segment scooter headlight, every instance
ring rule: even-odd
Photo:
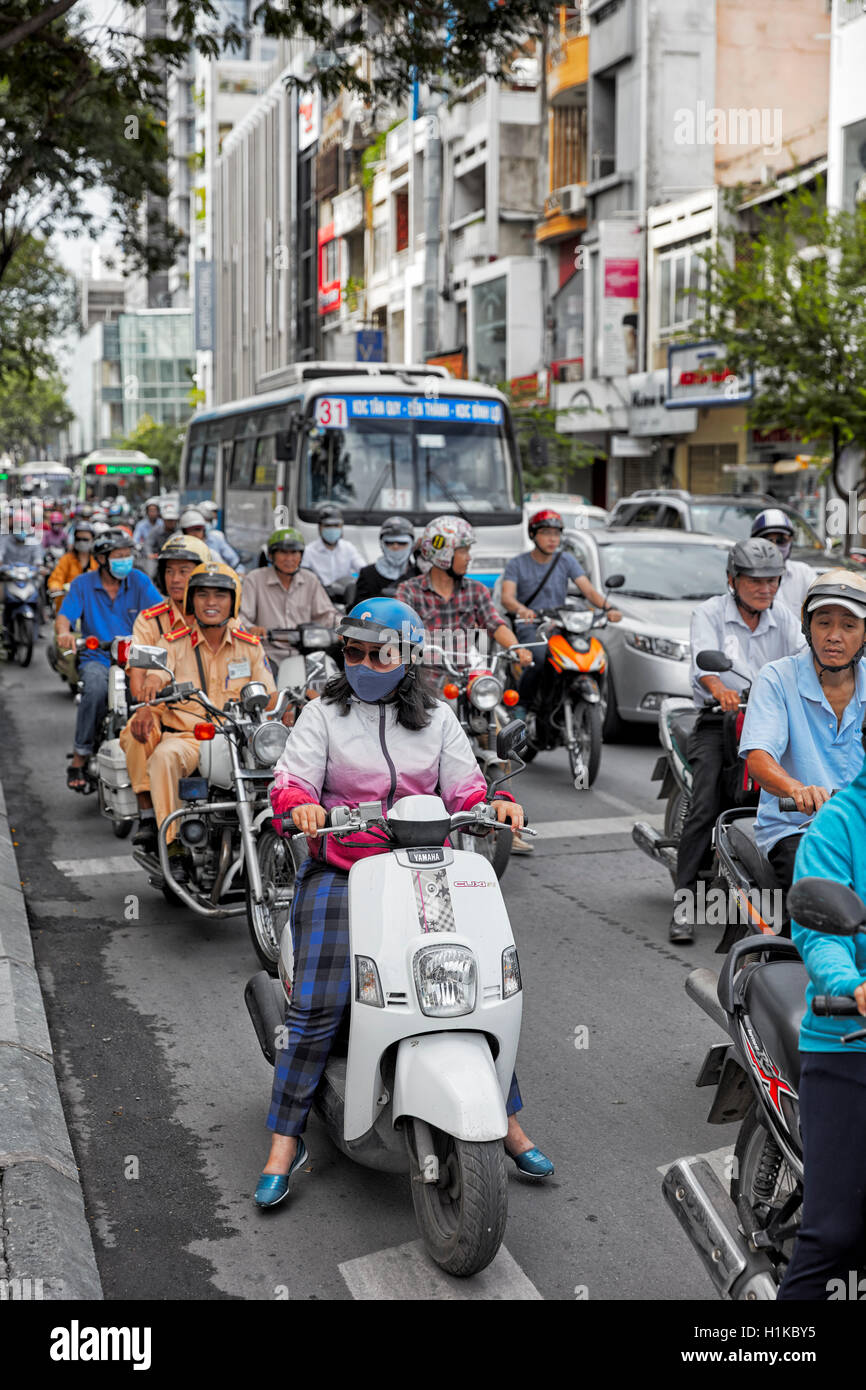
[[[430,1017],[451,1018],[471,1013],[475,1010],[477,989],[477,972],[475,959],[471,950],[462,946],[427,947],[416,953],[413,963],[413,973],[420,1007],[423,1014]]]
[[[512,945],[503,951],[502,960],[502,994],[503,1000],[510,997],[522,989],[522,984],[517,950],[516,946]]]
[[[289,735],[289,730],[280,722],[269,721],[256,729],[251,738],[251,747],[255,761],[265,768],[274,765],[282,755]]]
[[[488,711],[494,708],[501,700],[503,689],[502,685],[492,675],[478,676],[472,680],[468,688],[468,698],[475,708],[482,711]]]

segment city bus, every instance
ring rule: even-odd
[[[74,478],[72,469],[55,461],[49,460],[32,460],[9,470],[5,481],[4,490],[11,496],[53,497],[57,501],[68,497],[74,486]]]
[[[492,587],[509,557],[523,549],[520,460],[508,402],[500,392],[481,383],[452,379],[444,368],[419,365],[304,363],[271,374],[260,395],[198,412],[188,424],[181,463],[180,490],[182,505],[212,498],[217,502],[228,539],[247,563],[254,563],[275,524],[297,526],[309,541],[317,536],[317,508],[327,502],[339,505],[345,520],[344,537],[355,544],[369,564],[379,556],[378,532],[383,520],[394,514],[408,517],[419,532],[436,515],[450,513],[466,517],[477,531],[470,573]]]
[[[79,465],[77,495],[79,501],[88,501],[97,504],[108,504],[118,497],[127,500],[132,513],[141,508],[149,497],[160,493],[161,466],[158,461],[137,450],[111,449],[99,449],[86,456]]]

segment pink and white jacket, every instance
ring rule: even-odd
[[[297,805],[316,803],[328,810],[337,805],[357,806],[362,802],[379,801],[384,814],[401,797],[413,794],[439,794],[450,815],[470,808],[485,798],[487,788],[468,739],[453,711],[441,701],[430,713],[431,721],[426,729],[412,731],[398,724],[394,704],[365,702],[352,695],[348,714],[342,716],[339,704],[316,699],[305,706],[295,724],[276,768],[275,780],[269,792],[275,815],[285,815]],[[347,869],[359,858],[386,850],[380,835],[354,833],[351,847],[329,836],[308,841],[312,855],[323,858],[336,868]],[[502,792],[501,799],[512,799]]]

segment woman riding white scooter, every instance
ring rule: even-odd
[[[325,825],[328,808],[377,799],[387,811],[399,796],[439,793],[451,815],[485,800],[486,785],[467,739],[451,709],[425,692],[415,678],[423,648],[423,628],[416,612],[401,601],[380,597],[355,606],[336,628],[344,643],[345,670],[327,686],[322,698],[304,707],[278,765],[270,799],[276,816],[291,814],[296,828],[311,836]],[[299,869],[291,916],[295,964],[292,998],[287,1018],[288,1043],[277,1057],[268,1126],[274,1132],[270,1152],[255,1193],[257,1206],[273,1207],[287,1196],[292,1175],[309,1159],[303,1135],[312,1101],[350,995],[348,916],[348,870],[356,859],[388,849],[375,831],[352,835],[352,842],[310,839],[311,857]],[[530,1141],[515,1118],[523,1103],[514,1077],[507,1101],[508,1131],[503,1143],[520,1172],[537,1179],[552,1175],[554,1165]],[[523,825],[523,808],[504,794],[492,802],[500,822],[509,822],[515,830]]]

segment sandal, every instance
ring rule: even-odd
[[[85,793],[88,787],[88,780],[83,766],[74,766],[70,763],[66,770],[66,774],[67,786],[72,790],[78,793]]]

